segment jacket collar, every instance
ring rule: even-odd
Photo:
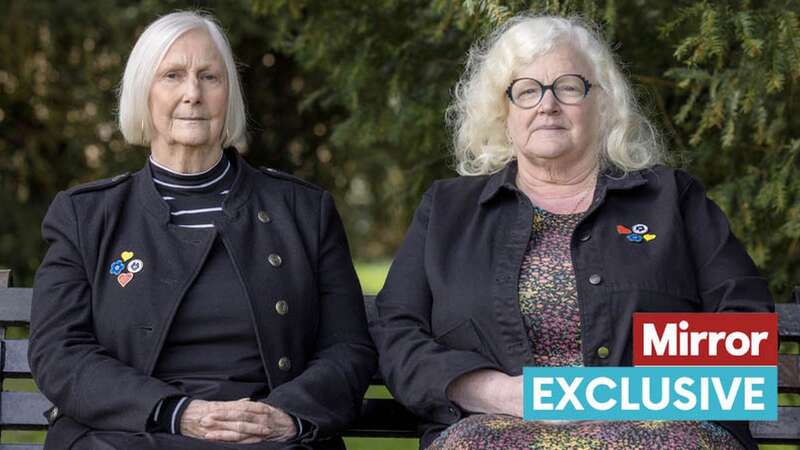
[[[516,176],[518,169],[516,160],[512,160],[502,170],[491,175],[483,189],[479,198],[479,203],[482,205],[494,198],[501,191],[510,191],[514,192],[518,191],[516,184]]]
[[[249,166],[236,149],[231,147],[224,150],[225,154],[236,169],[236,176],[228,194],[222,204],[224,216],[229,220],[237,217],[239,211],[247,202],[252,191],[254,169]],[[169,207],[157,190],[153,181],[153,175],[150,164],[146,162],[143,168],[133,175],[134,185],[134,193],[141,199],[142,207],[159,220],[159,222],[166,225],[170,220],[170,214]]]
[[[494,198],[502,191],[518,192],[519,190],[516,185],[516,177],[518,169],[516,160],[512,160],[500,171],[490,175],[479,198],[479,203],[482,205]],[[627,190],[635,188],[648,183],[647,179],[643,176],[642,171],[636,171],[626,174],[620,170],[613,167],[603,169],[598,180],[598,190]]]

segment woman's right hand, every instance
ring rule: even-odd
[[[463,375],[457,378],[447,388],[447,397],[464,409],[471,412],[490,414],[504,414],[523,418],[523,376],[510,376],[502,372],[490,369],[480,369]],[[565,425],[577,422],[590,423],[597,423],[602,422],[589,420],[582,421],[562,420],[540,420],[536,422],[554,425]]]
[[[504,414],[522,418],[523,412],[523,385],[522,376],[510,376],[502,372],[491,369],[480,369],[465,374],[455,379],[447,388],[447,395],[449,399],[457,404],[463,409],[472,412],[494,414]]]
[[[220,433],[219,422],[214,418],[221,415],[240,416],[244,419],[237,422],[235,435],[232,439],[229,432],[226,441],[240,443],[257,443],[269,439],[272,433],[271,427],[266,426],[260,418],[271,413],[271,407],[263,403],[250,401],[246,399],[234,401],[214,401],[192,400],[183,412],[180,423],[180,430],[183,435],[200,439],[215,440],[208,437]]]

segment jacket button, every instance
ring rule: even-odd
[[[602,346],[597,349],[597,356],[602,359],[606,359],[609,355],[609,350],[606,346]]]
[[[53,421],[54,423],[58,417],[59,411],[58,407],[53,407],[50,412],[49,419],[49,420],[52,425]]]
[[[287,314],[288,310],[288,304],[285,300],[281,300],[277,302],[276,301],[275,307],[276,311],[279,315],[283,315]]]
[[[269,223],[271,222],[271,218],[269,214],[265,211],[263,210],[258,212],[257,216],[259,221],[263,223]]]
[[[273,253],[268,256],[268,262],[274,267],[278,267],[282,265],[282,258],[277,254]]]
[[[289,358],[284,356],[285,357],[281,357],[278,361],[278,368],[283,371],[289,371],[291,368],[291,362]]]
[[[453,407],[448,407],[448,412],[452,415],[457,415],[457,412],[455,408]]]
[[[591,234],[587,232],[587,233],[582,234],[579,238],[579,239],[581,242],[585,242],[591,239]]]
[[[598,285],[602,283],[602,277],[598,274],[591,274],[588,280],[590,284],[594,285]]]

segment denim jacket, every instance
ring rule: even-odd
[[[379,351],[382,374],[396,399],[427,421],[420,447],[426,447],[441,430],[466,414],[445,396],[446,387],[461,374],[488,367],[518,376],[532,353],[519,307],[517,290],[519,273],[526,247],[532,236],[533,204],[515,185],[517,166],[514,161],[501,171],[489,176],[467,176],[435,182],[424,195],[377,301],[378,319],[372,330]],[[707,196],[700,182],[683,171],[659,166],[623,175],[607,169],[599,176],[593,203],[575,229],[570,243],[581,321],[581,349],[584,366],[628,366],[632,364],[632,312],[769,312],[775,309],[765,280],[733,233],[722,211]],[[721,423],[748,448],[756,448],[745,421]],[[648,240],[632,238],[620,232],[639,224],[647,226]]]

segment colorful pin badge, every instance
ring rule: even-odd
[[[118,275],[124,270],[125,266],[122,260],[118,259],[111,264],[110,270],[110,274],[117,276]]]
[[[629,240],[628,241],[636,243],[642,242],[643,238],[642,236],[634,233],[630,233],[632,234],[629,234],[625,237]]]
[[[136,259],[131,261],[130,261],[127,266],[129,272],[134,274],[140,272],[143,268],[143,263],[140,259]]]
[[[123,288],[132,280],[134,276],[132,273],[126,272],[118,275],[117,280],[118,282]]]
[[[133,280],[134,274],[142,271],[144,264],[141,259],[131,259],[135,256],[134,252],[125,250],[121,253],[119,258],[112,263],[110,267],[110,274],[115,276],[118,283],[123,288]]]
[[[656,234],[648,233],[650,230],[647,225],[640,223],[634,225],[629,228],[623,225],[617,225],[616,230],[620,235],[624,235],[629,242],[635,243],[650,242],[656,238]]]

